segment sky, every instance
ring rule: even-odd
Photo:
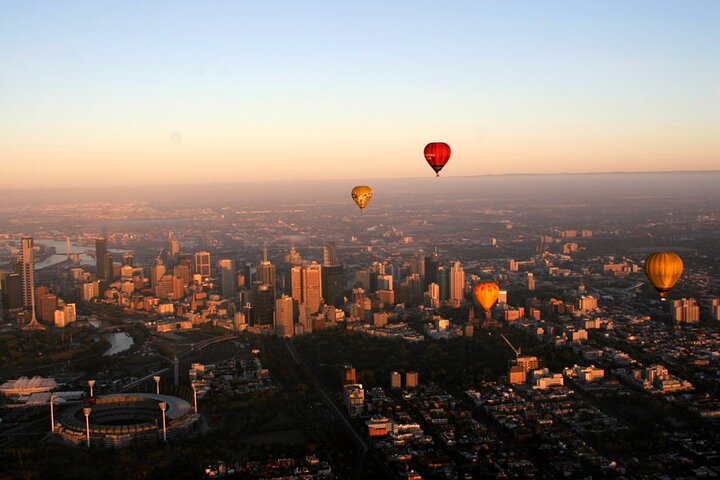
[[[0,1],[0,189],[298,180],[321,187],[323,181],[359,178],[425,177],[435,175],[421,155],[426,142],[443,141],[452,147],[452,157],[441,175],[454,176],[525,173],[720,170],[720,1],[610,1],[269,1]]]

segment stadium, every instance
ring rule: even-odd
[[[165,413],[167,439],[183,437],[191,434],[199,417],[188,402],[173,396],[144,393],[131,394],[114,394],[95,397],[85,403],[72,406],[60,416],[55,425],[55,434],[65,442],[77,445],[87,445],[88,429],[91,447],[123,447],[134,443],[145,444],[163,441],[163,417],[160,405],[163,401],[167,407]],[[84,409],[90,407],[87,429]]]

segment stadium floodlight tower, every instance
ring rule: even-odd
[[[193,391],[193,397],[194,413],[198,413],[197,400],[197,386],[196,382],[192,382],[191,384]]]
[[[50,397],[49,401],[50,405],[50,409],[51,429],[51,433],[54,433],[55,428],[54,413],[54,394],[51,394]]]
[[[162,413],[163,436],[163,441],[167,443],[166,428],[166,415],[167,403],[165,402],[159,402],[159,408],[161,409]]]
[[[88,380],[88,383],[90,391],[90,396],[91,398],[94,397],[93,390],[94,384],[95,386],[96,381],[91,379],[92,380]]]
[[[82,409],[86,420],[86,435],[87,447],[90,448],[90,439],[89,420],[89,416],[91,412],[91,408],[90,407],[86,407]]]
[[[158,375],[154,375],[153,378],[156,384],[156,394],[160,395],[160,383],[161,377]]]

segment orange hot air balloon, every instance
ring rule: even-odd
[[[675,284],[682,274],[683,270],[683,262],[679,255],[673,252],[657,252],[649,255],[644,262],[644,270],[646,275],[659,294],[662,300],[666,300],[667,293]]]
[[[373,191],[370,187],[366,186],[357,186],[352,189],[351,194],[352,199],[358,206],[362,211],[369,203],[373,196]]]
[[[485,309],[487,318],[491,318],[491,309],[498,299],[499,293],[499,286],[493,282],[483,282],[475,285],[473,292],[475,298],[481,306]]]
[[[439,173],[449,160],[451,152],[449,145],[443,142],[433,142],[426,145],[424,152],[424,156],[426,160],[436,173],[439,178]]]

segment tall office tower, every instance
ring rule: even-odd
[[[19,309],[23,307],[23,298],[22,277],[20,273],[12,272],[2,272],[0,275],[0,279],[2,294],[2,302],[3,308],[10,310]]]
[[[203,278],[211,276],[211,262],[210,253],[205,251],[196,252],[195,257],[195,273],[201,275]]]
[[[258,327],[267,328],[272,328],[273,324],[273,314],[275,303],[274,292],[269,285],[259,281],[253,282],[252,298],[251,296],[253,325]]]
[[[464,270],[460,262],[456,261],[450,271],[450,284],[449,301],[451,307],[458,308],[461,304],[464,298],[465,278]]]
[[[51,293],[45,293],[39,297],[38,305],[39,309],[39,319],[45,322],[54,322],[54,318],[55,312],[58,306],[58,299],[56,295]]]
[[[325,241],[323,248],[323,267],[335,266],[340,265],[337,255],[337,251],[335,242]]]
[[[288,254],[285,258],[286,265],[292,266],[298,266],[302,265],[302,259],[300,254],[295,248],[294,240],[293,240]]]
[[[527,274],[527,287],[528,291],[534,291],[536,287],[535,286],[535,281],[533,273],[529,272]]]
[[[221,278],[222,294],[227,298],[234,298],[236,291],[236,272],[234,259],[222,259],[217,263],[220,270]]]
[[[292,337],[294,333],[293,314],[293,298],[286,295],[282,295],[281,298],[277,299],[275,303],[275,332],[278,337]]]
[[[437,270],[436,277],[440,290],[440,297],[441,303],[449,299],[449,273],[447,269],[443,266],[439,266]]]
[[[437,309],[440,307],[440,286],[436,283],[430,283],[427,290],[426,295],[427,301],[426,306]]]
[[[424,280],[424,285],[425,289],[431,283],[438,283],[437,278],[437,270],[439,266],[440,260],[436,250],[433,254],[424,258],[424,269],[425,273]]]
[[[127,252],[122,254],[122,265],[126,265],[131,267],[133,266],[134,258],[133,253],[129,252]]]
[[[317,313],[320,309],[322,301],[322,267],[316,262],[314,261],[304,269],[302,278],[303,286],[303,301],[308,307],[311,314]]]
[[[322,282],[322,290],[324,299],[326,304],[341,308],[344,304],[344,267],[341,265],[333,265],[331,266],[323,266],[321,270]]]
[[[150,277],[150,281],[151,287],[157,287],[158,283],[163,276],[166,272],[166,268],[159,256],[157,257],[155,265],[151,268]]]
[[[171,263],[175,265],[179,262],[180,258],[180,242],[172,237],[172,233],[170,233],[168,240],[169,246],[168,251]]]
[[[700,319],[700,308],[695,299],[690,298],[690,299],[683,298],[679,300],[673,300],[671,304],[673,320],[680,323],[698,323]]]
[[[31,309],[31,320],[27,325],[23,327],[23,330],[43,330],[46,328],[38,323],[36,317],[35,294],[34,265],[34,243],[32,237],[24,237],[21,241],[21,255],[19,265],[21,270],[23,306]]]
[[[303,302],[303,268],[299,266],[292,267],[290,272],[291,284],[291,297],[296,301],[300,303]]]
[[[422,281],[421,277],[416,273],[407,276],[405,280],[399,286],[397,294],[397,300],[399,303],[403,303],[407,305],[419,305],[422,301],[423,296]]]
[[[107,258],[107,240],[103,237],[97,237],[95,243],[96,265],[96,277],[99,279],[106,279],[108,275]]]
[[[276,275],[275,266],[268,260],[267,253],[267,248],[268,247],[264,246],[263,251],[263,260],[259,264],[257,268],[256,275],[256,280],[260,281],[271,287],[274,293],[276,290]]]
[[[385,274],[383,275],[378,275],[377,282],[378,290],[389,290],[389,291],[393,290],[393,279],[392,275]]]
[[[173,274],[181,279],[185,287],[191,283],[192,275],[191,266],[185,263],[181,263],[173,266]]]
[[[414,264],[414,268],[412,273],[416,273],[422,277],[426,276],[425,275],[425,253],[423,249],[420,249],[417,254]]]

